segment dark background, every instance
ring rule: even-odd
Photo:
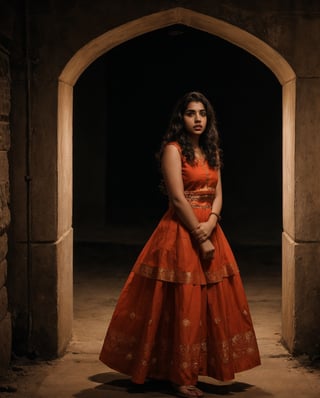
[[[282,228],[282,155],[281,85],[267,67],[244,50],[210,34],[183,26],[172,26],[134,38],[113,49],[98,59],[82,74],[74,88],[74,216],[75,240],[94,240],[105,229],[107,241],[109,228],[113,226],[124,229],[142,227],[149,233],[159,220],[167,206],[167,201],[158,188],[160,177],[155,156],[175,103],[186,92],[192,90],[202,91],[212,103],[215,109],[220,133],[224,164],[222,175],[224,200],[222,225],[230,240],[238,244],[280,245]]]

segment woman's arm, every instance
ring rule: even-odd
[[[161,163],[162,171],[169,198],[180,220],[189,231],[193,231],[200,224],[184,194],[184,189],[182,177],[181,162],[181,158],[178,149],[173,145],[167,145],[164,150]]]
[[[193,235],[199,242],[201,257],[206,260],[212,260],[214,253],[214,247],[212,242],[202,236],[202,233],[198,233],[199,222],[191,206],[185,197],[182,177],[181,162],[180,154],[175,146],[171,145],[167,145],[162,156],[162,171],[168,194],[171,202],[180,220],[191,233],[196,230],[197,232]]]
[[[220,218],[220,214],[221,212],[223,199],[222,196],[222,192],[221,173],[219,169],[218,174],[218,182],[217,182],[215,198],[212,205],[212,212],[209,217],[207,221],[213,231],[215,227]]]

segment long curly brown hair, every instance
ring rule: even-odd
[[[184,114],[187,107],[190,102],[201,102],[205,108],[207,116],[207,122],[206,127],[199,139],[199,145],[206,158],[208,163],[211,168],[220,168],[222,165],[221,154],[221,150],[219,146],[219,136],[216,124],[216,120],[215,113],[211,104],[207,98],[200,92],[193,91],[185,94],[178,102],[173,112],[167,131],[163,137],[158,155],[158,159],[161,160],[164,149],[167,144],[171,142],[178,142],[181,148],[183,156],[184,156],[189,164],[194,165],[195,163],[195,155],[192,143],[186,130],[184,124]]]

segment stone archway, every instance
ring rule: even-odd
[[[219,37],[228,41],[242,48],[263,62],[277,77],[283,88],[283,219],[284,239],[288,236],[294,236],[294,200],[295,182],[294,167],[295,107],[296,77],[291,67],[281,55],[264,42],[247,32],[237,27],[212,17],[182,8],[172,9],[142,17],[111,30],[89,42],[72,57],[59,76],[58,97],[58,148],[57,159],[58,181],[57,209],[58,223],[58,234],[62,239],[63,233],[72,223],[72,127],[73,87],[79,77],[86,68],[100,56],[114,47],[128,40],[145,33],[175,24],[183,24]],[[293,314],[292,310],[293,302],[293,284],[285,284],[283,290],[283,337],[286,344],[291,348],[294,332]],[[68,341],[71,332],[72,306],[59,305],[58,328],[59,343],[58,352],[62,352]],[[67,282],[58,285],[57,298],[58,303],[72,303],[72,290],[71,279],[67,278]],[[57,258],[57,279],[62,274],[71,274],[72,270],[61,270],[67,266],[61,258]],[[290,257],[290,253],[284,250],[283,261],[284,274],[289,270],[294,260]],[[69,250],[72,251],[72,243],[69,239]]]

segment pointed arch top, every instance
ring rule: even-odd
[[[246,31],[226,22],[207,15],[196,12],[185,8],[178,7],[142,17],[124,24],[107,32],[92,40],[74,54],[63,70],[59,78],[60,82],[73,86],[79,77],[86,68],[99,57],[116,46],[126,41],[148,32],[176,24],[182,24],[217,36],[242,48],[257,58],[267,66],[276,76],[282,85],[290,81],[295,79],[295,74],[292,68],[282,56],[269,45]]]

